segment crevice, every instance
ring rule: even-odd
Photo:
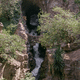
[[[30,72],[32,72],[33,76],[35,76],[36,79],[34,80],[38,80],[39,78],[39,74],[41,65],[44,60],[46,51],[46,48],[40,45],[42,44],[37,42],[40,40],[37,39],[36,41],[37,36],[38,38],[40,34],[38,34],[37,29],[38,24],[39,26],[38,15],[39,11],[40,13],[40,8],[35,4],[32,2],[28,0],[23,0],[22,3],[22,8],[23,16],[27,16],[25,17],[27,18],[26,23],[28,31],[28,35],[29,33],[28,38],[27,48],[27,52],[29,56],[28,64],[29,63]]]

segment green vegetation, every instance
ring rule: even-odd
[[[19,0],[6,0],[8,1],[4,0],[1,0],[0,7],[0,22],[2,22],[4,26],[4,29],[7,31],[9,32],[7,33],[14,34],[15,31],[17,26],[16,26],[18,23],[20,18],[20,14],[21,12],[20,7]]]
[[[20,5],[19,1],[21,0],[6,0],[8,1],[4,0],[0,0],[0,22],[2,22],[4,26],[3,31],[2,29],[2,33],[0,33],[0,59],[2,60],[2,64],[3,63],[7,61],[8,62],[14,61],[12,60],[17,58],[16,51],[19,51],[21,54],[22,52],[25,48],[24,46],[25,42],[25,40],[24,40],[19,36],[15,35],[14,33],[17,27],[17,25],[21,16],[20,13],[21,15]],[[34,76],[33,78],[31,74],[32,73],[26,73],[25,76],[25,78],[23,79],[20,80],[35,80]],[[0,79],[1,80],[7,80],[3,78],[4,79]]]
[[[52,10],[57,13],[56,14],[54,17],[55,18],[50,18],[49,16],[50,14],[43,13],[45,14],[41,13],[43,14],[41,15],[39,20],[40,24],[40,27],[39,25],[38,30],[40,30],[42,34],[42,35],[39,40],[41,41],[41,44],[47,47],[53,47],[55,45],[59,45],[64,42],[66,43],[70,43],[75,41],[73,40],[76,39],[76,35],[80,34],[80,26],[79,28],[80,24],[80,20],[79,17],[76,21],[76,18],[74,14],[68,11],[63,10],[62,8],[57,7]]]
[[[0,79],[1,80],[8,80],[4,78],[2,79]]]
[[[23,80],[35,80],[35,77],[32,77],[32,74],[28,72],[28,73],[25,74],[25,79],[20,79]]]
[[[76,39],[76,35],[80,34],[80,18],[78,18],[76,19],[75,15],[77,15],[66,10],[63,10],[63,9],[59,7],[55,7],[54,9],[53,7],[53,11],[54,11],[56,15],[55,14],[53,18],[48,17],[51,15],[48,13],[43,13],[43,11],[41,16],[40,14],[40,20],[39,18],[40,26],[38,26],[38,30],[41,31],[41,35],[39,40],[43,46],[45,46],[49,48],[54,48],[54,45],[57,49],[54,56],[54,66],[53,64],[54,70],[54,76],[57,76],[59,80],[63,80],[63,72],[64,64],[63,59],[61,55],[63,52],[60,48],[60,47],[62,43],[67,43],[65,44],[70,43],[71,43],[75,41]]]
[[[54,76],[57,76],[59,80],[64,80],[63,69],[64,71],[64,63],[63,59],[61,55],[63,52],[64,51],[59,48],[61,47],[58,47],[55,53],[54,58],[54,66],[53,64],[54,70]]]
[[[25,40],[21,39],[22,38],[16,35],[9,35],[8,33],[4,34],[1,34],[0,32],[0,53],[3,54],[9,54],[13,57],[15,57],[15,53],[17,53],[14,51],[19,51],[20,52],[24,50],[23,44],[24,45],[25,44]]]
[[[63,0],[63,2],[66,2],[66,0]]]
[[[76,15],[76,17],[80,16],[80,0],[75,0],[74,3],[78,5],[79,9],[79,11]]]
[[[20,15],[21,12],[20,7],[19,0],[6,0],[8,1],[4,0],[1,0],[0,3],[0,22],[2,22],[4,26],[4,28],[2,32],[4,33],[2,35],[0,32],[0,53],[4,54],[2,55],[9,54],[13,57],[15,57],[15,51],[20,51],[21,52],[24,48],[25,47],[21,46],[25,44],[25,41],[21,39],[22,38],[16,35],[14,35],[14,33],[17,27],[18,21],[19,23]]]
[[[75,0],[74,2],[78,4],[80,3],[80,0]]]

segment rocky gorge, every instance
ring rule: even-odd
[[[40,34],[38,34],[37,29],[38,24],[39,26],[38,18],[37,16],[40,11],[40,7],[44,12],[51,13],[50,17],[54,17],[55,13],[52,10],[52,8],[56,6],[63,7],[65,9],[70,9],[71,13],[72,12],[78,13],[79,11],[79,6],[73,2],[75,1],[73,0],[67,0],[67,2],[65,2],[62,0],[22,0],[21,7],[22,12],[22,16],[24,24],[23,25],[21,21],[20,20],[18,26],[15,32],[19,37],[20,35],[22,39],[27,40],[25,41],[24,50],[23,50],[21,55],[20,52],[16,51],[16,55],[19,57],[16,59],[10,59],[12,60],[5,62],[7,63],[2,63],[2,59],[0,56],[0,78],[4,78],[8,80],[20,80],[25,76],[24,74],[30,71],[31,72],[34,74],[32,75],[36,77],[36,80],[58,80],[58,78],[56,77],[54,77],[54,69],[53,65],[54,61],[55,48],[53,49],[44,48],[39,41],[39,38]],[[61,48],[66,52],[62,55],[65,65],[63,74],[64,76],[64,80],[79,80],[80,78],[80,42],[76,42],[78,43],[71,43],[69,47],[67,44],[61,46]],[[3,26],[0,26],[0,28],[1,30]]]

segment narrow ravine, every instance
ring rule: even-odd
[[[35,58],[36,63],[36,67],[30,72],[34,75],[33,76],[37,77],[36,78],[36,80],[38,80],[38,76],[39,70],[41,66],[42,61],[43,63],[43,58],[40,58],[39,55],[40,54],[38,50],[39,44],[40,43],[36,43],[33,47],[35,55],[34,60]]]
[[[39,79],[39,70],[40,70],[41,64],[43,62],[44,59],[44,54],[43,53],[45,53],[45,50],[44,49],[43,50],[41,46],[40,43],[37,43],[37,42],[35,43],[35,41],[34,42],[32,42],[32,44],[34,43],[34,44],[32,48],[33,51],[32,51],[32,54],[34,54],[34,60],[35,60],[35,63],[36,65],[35,65],[35,68],[31,72],[33,74],[33,76],[35,76],[36,79],[35,80],[38,80]],[[29,25],[28,26],[29,33],[31,36],[38,37],[39,36],[37,32],[37,26],[39,25],[39,22],[38,22],[38,17],[37,17],[37,14],[34,14],[30,16],[30,20],[29,23],[28,23]],[[29,41],[30,42],[30,41]],[[31,43],[30,43],[31,44]],[[41,50],[42,49],[42,50]]]
[[[41,65],[44,60],[44,56],[45,56],[46,49],[44,49],[44,46],[43,48],[39,42],[38,44],[39,40],[40,33],[38,33],[37,28],[39,24],[38,13],[40,12],[40,8],[35,4],[32,2],[28,0],[29,1],[23,1],[22,3],[22,7],[23,15],[26,16],[27,20],[26,21],[27,28],[26,26],[27,30],[27,32],[26,32],[28,35],[27,52],[29,56],[28,64],[29,62],[28,66],[29,65],[28,67],[30,68],[30,72],[34,75],[32,76],[35,76],[36,79],[34,80],[38,80],[40,77],[39,78]]]
[[[35,76],[36,79],[34,80],[38,80],[39,76],[39,70],[41,66],[42,61],[43,63],[43,59],[44,58],[40,57],[41,52],[40,54],[39,49],[39,43],[35,43],[35,45],[33,47],[33,52],[36,65],[35,68],[30,72],[34,75],[32,76]],[[29,34],[33,36],[38,36],[37,31],[36,33],[36,29],[38,25],[38,19],[37,14],[36,16],[35,14],[31,16],[30,23],[31,26],[37,26],[31,30],[30,29],[30,33]]]

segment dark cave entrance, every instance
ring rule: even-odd
[[[38,17],[38,13],[40,12],[40,8],[35,4],[32,2],[28,0],[23,0],[22,3],[22,11],[24,16],[26,16],[27,20],[26,19],[26,24],[29,31],[30,32],[32,31],[30,30],[37,29],[38,24],[39,26]]]
[[[42,46],[41,47],[41,43],[37,43],[39,42],[35,40],[36,38],[37,37],[41,34],[37,32],[37,28],[39,24],[38,18],[39,20],[38,15],[39,11],[40,13],[40,8],[35,4],[31,1],[27,0],[23,0],[22,3],[21,7],[22,6],[23,17],[24,16],[28,17],[27,18],[26,23],[28,31],[28,35],[29,33],[28,38],[28,40],[27,47],[28,45],[27,50],[28,48],[27,52],[29,57],[29,65],[30,71],[33,75],[33,77],[34,75],[36,79],[34,80],[38,80],[40,77],[39,78],[40,74],[39,76],[40,70],[41,65],[44,60],[46,51],[46,48]]]

